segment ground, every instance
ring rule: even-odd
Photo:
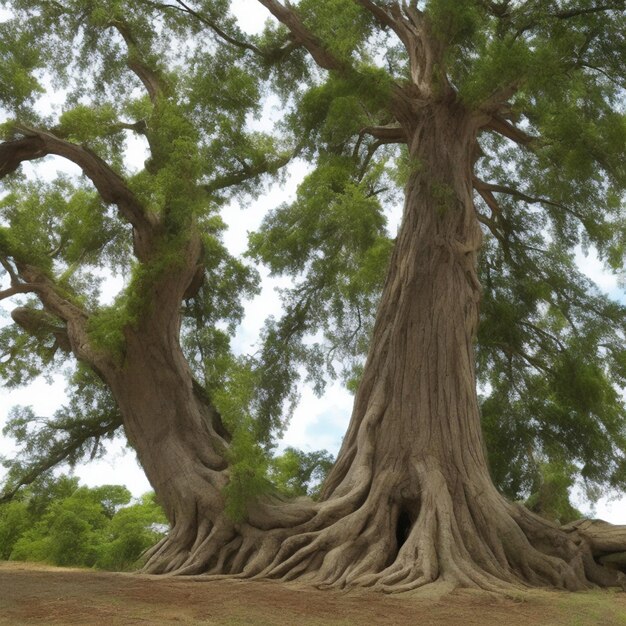
[[[110,626],[133,624],[212,624],[230,626],[273,626],[277,625],[320,626],[380,625],[469,626],[521,625],[526,626],[611,626],[626,625],[626,594],[613,591],[598,591],[582,593],[532,592],[513,598],[496,598],[483,593],[457,593],[438,599],[425,599],[411,593],[391,595],[362,591],[341,592],[321,591],[295,584],[226,580],[207,582],[49,567],[40,565],[0,562],[0,623],[15,626],[30,624],[106,624]]]

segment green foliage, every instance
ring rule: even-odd
[[[426,7],[426,11],[431,27],[443,45],[457,50],[465,46],[479,35],[485,17],[481,7],[481,3],[472,1],[461,3],[450,0],[431,0]]]
[[[289,451],[277,461],[267,458],[275,436],[283,432],[296,398],[296,383],[305,376],[320,393],[327,377],[341,375],[352,390],[356,389],[394,240],[387,226],[387,210],[397,204],[405,183],[423,169],[403,149],[382,145],[366,129],[398,127],[392,105],[411,82],[410,54],[391,29],[381,28],[359,4],[350,0],[301,0],[292,6],[317,43],[340,62],[326,77],[312,67],[285,27],[269,25],[259,37],[247,37],[236,24],[226,0],[200,0],[191,4],[207,19],[156,2],[116,0],[0,0],[13,16],[0,26],[0,104],[13,118],[1,127],[5,139],[20,137],[20,124],[42,127],[87,147],[110,164],[161,227],[151,257],[135,260],[130,225],[77,177],[60,177],[52,183],[11,175],[0,199],[0,257],[8,267],[34,264],[65,298],[88,311],[90,341],[121,363],[124,357],[124,331],[155,308],[154,285],[180,262],[180,252],[191,235],[203,234],[204,284],[182,304],[181,342],[193,370],[234,433],[229,504],[232,517],[243,519],[248,501],[268,489],[268,472],[286,493],[301,493],[318,459]],[[477,348],[483,419],[494,479],[509,496],[519,499],[536,492],[540,479],[564,493],[571,479],[581,479],[589,490],[626,487],[624,403],[614,388],[626,385],[626,310],[598,292],[574,265],[574,250],[592,248],[615,272],[623,271],[626,245],[624,212],[626,123],[623,109],[625,33],[623,10],[603,10],[590,2],[495,2],[431,0],[419,4],[427,31],[443,52],[432,68],[434,106],[447,86],[458,106],[490,112],[495,101],[507,101],[502,115],[535,138],[521,147],[483,127],[474,174],[504,190],[493,194],[500,211],[475,198],[487,235],[479,267],[484,290]],[[264,183],[295,151],[313,167],[290,203],[272,209],[250,241],[249,259],[293,280],[283,292],[284,316],[266,321],[257,354],[234,358],[230,340],[243,314],[242,299],[257,293],[258,278],[247,262],[232,258],[220,240],[223,224],[217,213],[230,200],[244,201],[263,193]],[[9,463],[9,493],[64,459],[76,460],[101,451],[100,442],[115,433],[121,419],[96,375],[79,382],[69,405],[46,421],[26,409],[15,409],[6,432],[18,438],[21,456]],[[65,359],[55,335],[64,325],[49,315],[33,332],[9,325],[0,329],[0,377],[12,387],[61,369]],[[69,504],[60,510],[86,547],[80,558],[93,560],[100,530],[82,525],[80,515]],[[128,278],[113,304],[102,305],[98,277],[107,270]],[[276,94],[287,113],[279,124],[261,131],[255,126]],[[143,169],[126,158],[127,135],[136,138],[150,152]],[[65,102],[51,110],[43,85],[64,90]],[[442,212],[451,206],[450,190],[432,181]],[[233,45],[206,25],[207,20],[246,45]],[[126,548],[118,547],[105,560],[127,563]],[[47,540],[33,538],[34,553],[44,553]],[[31,299],[21,299],[37,315],[44,313]]]
[[[266,432],[277,429],[275,418],[292,396],[292,390],[301,375],[296,366],[304,365],[307,378],[320,394],[324,385],[324,369],[334,377],[338,366],[346,381],[354,376],[366,351],[375,308],[393,244],[386,230],[386,223],[377,189],[384,184],[387,174],[383,161],[360,180],[356,163],[348,157],[327,155],[300,185],[294,203],[276,208],[266,217],[259,231],[250,236],[250,254],[268,264],[273,274],[286,274],[301,277],[293,287],[282,291],[285,313],[281,320],[269,319],[263,333],[263,348],[259,360],[262,377],[257,391],[259,400],[256,416],[269,426]],[[315,342],[307,341],[307,334],[321,330],[323,341]]]
[[[270,457],[269,450],[270,440],[264,429],[266,424],[258,420],[262,408],[258,404],[264,400],[258,393],[261,381],[252,361],[241,360],[237,363],[231,363],[227,370],[229,375],[223,378],[219,387],[214,388],[213,399],[226,426],[233,435],[228,451],[229,465],[229,482],[223,491],[226,503],[226,514],[238,523],[245,520],[250,506],[254,506],[255,501],[264,495],[277,492],[283,496],[292,497],[307,495],[316,497],[322,482],[333,463],[333,458],[327,451],[305,452],[289,447],[280,456]]]
[[[545,251],[526,249],[507,258],[489,243],[484,250],[483,277],[486,288],[482,304],[482,318],[477,349],[479,378],[488,392],[482,400],[482,416],[492,472],[497,484],[512,498],[519,499],[531,493],[539,472],[535,455],[552,463],[565,459],[574,464],[590,495],[598,496],[597,487],[622,489],[626,487],[624,402],[614,385],[625,385],[623,337],[626,315],[624,307],[599,294],[575,266],[573,258],[555,245]],[[534,229],[543,227],[534,214],[526,223],[529,241]]]
[[[105,446],[119,431],[122,423],[121,416],[109,390],[91,370],[79,366],[71,378],[68,390],[69,400],[50,417],[37,416],[30,407],[14,407],[2,432],[4,436],[13,437],[19,451],[13,459],[0,458],[1,463],[7,470],[0,493],[0,501],[16,494],[23,486],[27,486],[37,479],[44,480],[50,469],[62,463],[67,463],[72,467],[81,461],[100,457],[104,454]],[[71,490],[76,485],[70,485]]]
[[[242,425],[234,432],[229,451],[229,481],[222,491],[225,498],[225,512],[233,521],[240,522],[245,521],[249,507],[254,505],[257,499],[271,492],[272,486],[267,476],[268,468],[268,459],[267,454],[259,445],[253,434],[251,426]]]
[[[310,495],[314,500],[318,497],[323,483],[334,462],[333,456],[327,450],[305,452],[292,447],[287,447],[282,454],[271,459],[269,472],[272,481],[280,493],[289,498]]]
[[[0,560],[8,560],[18,539],[26,532],[30,524],[30,517],[27,505],[21,501],[12,501],[0,506]]]
[[[99,282],[90,271],[97,268],[110,267],[114,272],[128,264],[128,235],[120,222],[106,208],[97,194],[81,185],[77,185],[68,177],[61,176],[50,183],[36,180],[8,185],[9,193],[0,200],[0,222],[6,224],[8,229],[0,240],[0,245],[3,253],[22,263],[28,263],[36,266],[46,273],[56,273],[71,297],[74,289],[83,291],[83,296],[92,299],[97,299]],[[85,282],[91,285],[88,289]]]
[[[559,524],[566,524],[582,517],[582,513],[572,506],[569,497],[569,492],[574,484],[575,469],[570,465],[554,462],[552,463],[540,463],[538,469],[538,477],[533,492],[525,503],[529,509]]]
[[[333,54],[342,59],[348,59],[362,48],[363,42],[369,32],[372,21],[367,12],[363,11],[356,3],[339,0],[302,0],[297,6],[305,24],[316,34]]]
[[[136,566],[141,554],[161,537],[166,526],[166,521],[152,494],[146,494],[137,502],[131,504],[131,496],[126,488],[118,485],[107,485],[93,488],[79,487],[77,479],[62,476],[38,481],[20,494],[19,499],[0,505],[0,558],[15,560],[42,561],[61,566],[80,566],[116,570],[128,570]]]
[[[375,119],[388,116],[386,109],[392,96],[393,84],[388,73],[372,65],[363,65],[358,73],[342,78],[332,75],[323,83],[304,90],[299,99],[297,112],[290,121],[297,136],[308,145],[314,145],[316,149],[323,149],[334,154],[341,153],[348,143],[352,144],[361,129],[372,124]]]
[[[105,543],[99,547],[96,567],[116,571],[126,571],[135,567],[142,554],[162,537],[164,529],[167,525],[167,521],[153,494],[149,493],[141,497],[138,502],[121,508],[114,513],[105,533]]]
[[[0,75],[0,102],[3,108],[15,113],[19,112],[23,113],[36,97],[44,91],[40,83],[35,75],[35,71],[41,67],[42,63],[41,52],[32,44],[31,33],[26,29],[18,28],[14,22],[7,21],[0,23],[0,63],[3,69]]]

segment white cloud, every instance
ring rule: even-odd
[[[614,297],[619,297],[620,293],[619,284],[619,278],[608,270],[605,264],[599,257],[595,249],[591,248],[585,253],[579,247],[576,252],[575,261],[582,272],[590,279],[595,282],[602,291]]]
[[[233,0],[231,3],[231,10],[234,15],[237,15],[238,23],[241,29],[248,33],[255,34],[260,33],[263,29],[265,23],[270,17],[269,11],[263,7],[255,0]]]
[[[352,409],[353,396],[344,389],[340,384],[328,384],[323,397],[317,397],[309,386],[304,386],[301,390],[301,400],[296,410],[280,444],[280,448],[291,446],[308,451],[322,449],[326,449],[336,455],[341,444],[341,440],[347,428]]]

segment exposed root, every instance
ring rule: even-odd
[[[501,594],[529,587],[548,587],[571,590],[587,589],[595,585],[609,586],[622,585],[625,579],[623,573],[596,562],[590,540],[573,529],[565,531],[519,506],[508,503],[492,487],[467,483],[452,493],[443,474],[437,469],[420,466],[415,468],[422,486],[420,498],[404,502],[395,500],[383,475],[366,488],[361,485],[338,498],[315,504],[315,515],[304,514],[305,522],[289,527],[258,528],[250,523],[235,525],[227,520],[199,526],[195,536],[189,536],[188,529],[175,527],[170,536],[151,549],[144,572],[176,575],[229,576],[304,581],[322,588],[370,587],[386,593],[406,592],[429,586],[447,590],[458,588],[478,589]],[[614,536],[610,539],[616,545],[620,544]]]

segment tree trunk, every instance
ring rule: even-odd
[[[110,383],[124,416],[127,433],[172,523],[172,534],[151,552],[145,570],[154,573],[234,575],[306,580],[319,585],[361,585],[399,592],[435,583],[450,589],[458,586],[497,590],[520,584],[582,589],[593,583],[617,584],[623,574],[595,562],[590,541],[575,530],[566,532],[502,497],[492,484],[485,457],[476,392],[473,345],[478,325],[480,289],[476,273],[476,256],[482,238],[472,199],[472,164],[478,124],[460,105],[439,103],[405,119],[413,168],[407,185],[405,210],[377,316],[370,351],[344,443],[318,504],[303,498],[290,503],[264,499],[250,505],[247,521],[236,524],[225,517],[222,489],[229,479],[225,453],[228,445],[216,414],[194,391],[191,374],[178,344],[178,316],[164,314],[161,308],[128,333],[125,367]]]
[[[178,344],[178,333],[162,333],[155,329],[140,328],[127,333],[127,349],[124,367],[111,385],[124,419],[124,427],[129,441],[136,451],[148,478],[164,508],[172,529],[159,554],[159,563],[153,571],[168,571],[177,567],[184,561],[196,541],[201,540],[218,524],[224,526],[222,489],[227,483],[225,454],[227,443],[216,412],[195,391],[191,373]]]
[[[176,570],[209,534],[226,536],[233,533],[232,524],[225,516],[222,489],[228,482],[226,454],[229,438],[217,412],[195,382],[180,345],[180,304],[188,286],[196,274],[201,249],[200,238],[192,236],[180,252],[180,263],[152,281],[151,303],[135,323],[125,327],[124,356],[122,365],[99,368],[99,373],[109,386],[122,414],[125,432],[170,522],[171,530],[167,539],[152,550],[151,570],[156,573]]]

